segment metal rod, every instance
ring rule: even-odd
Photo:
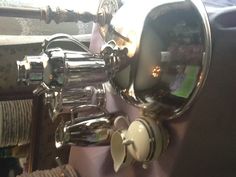
[[[42,9],[36,8],[30,8],[14,7],[0,7],[0,16],[11,17],[19,17],[24,18],[41,19],[42,17]]]
[[[97,22],[98,18],[98,16],[96,15],[94,15],[88,12],[82,13],[75,12],[71,10],[65,10],[58,8],[54,11],[49,7],[51,6],[47,6],[45,9],[26,7],[28,8],[18,7],[0,7],[0,16],[10,17],[14,17],[27,18],[43,20],[48,24],[49,23],[53,20],[54,21],[57,23],[66,22],[76,22],[81,21],[86,23],[92,21]],[[104,19],[99,17],[100,20],[104,20]]]

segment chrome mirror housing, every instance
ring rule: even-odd
[[[211,42],[211,32],[207,14],[201,1],[188,1],[171,0],[167,1],[146,1],[136,2],[135,10],[132,3],[125,3],[112,18],[110,28],[106,35],[105,39],[113,39],[119,47],[128,49],[128,58],[130,65],[117,73],[111,80],[111,84],[116,90],[126,101],[143,109],[146,114],[153,115],[159,119],[171,119],[179,116],[190,107],[203,85],[206,79],[210,64],[212,43]],[[132,13],[129,9],[133,9]]]

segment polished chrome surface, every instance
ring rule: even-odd
[[[100,84],[104,83],[118,71],[126,62],[127,57],[126,56],[127,52],[127,48],[119,48],[114,41],[111,41],[106,44],[100,54],[93,54],[88,51],[80,51],[64,50],[60,48],[50,48],[46,47],[52,42],[50,41],[43,49],[42,54],[38,56],[26,56],[23,61],[17,61],[18,71],[18,82],[23,82],[28,85],[33,84],[38,84],[43,83],[52,90],[65,89],[77,88],[92,85]]]
[[[81,42],[69,35],[63,34],[56,34],[45,40],[42,47],[43,51],[40,55],[36,56],[26,56],[23,61],[17,61],[18,73],[18,82],[23,82],[27,84],[27,85],[44,83],[48,87],[53,90],[59,91],[57,90],[63,87],[67,89],[66,84],[69,85],[79,81],[79,85],[76,83],[75,87],[85,86],[81,84],[89,85],[91,83],[86,83],[83,79],[87,79],[88,82],[94,77],[101,79],[105,74],[105,70],[101,73],[97,70],[103,70],[105,63],[104,61],[89,52],[88,48],[81,43]],[[79,51],[65,50],[56,47],[52,48],[51,44],[58,42],[58,40],[68,40],[72,44],[78,46]],[[91,76],[90,70],[93,70],[96,74]],[[83,76],[86,75],[86,77]]]
[[[92,56],[80,57],[80,58],[77,56],[73,54],[66,54],[65,69],[66,69],[65,74],[66,74],[64,78],[65,80],[65,86],[71,87],[75,87],[79,85],[81,86],[94,84],[106,82],[108,78],[106,71],[105,61],[100,58],[96,58]]]
[[[34,94],[40,95],[45,94],[45,102],[48,106],[51,119],[54,120],[62,113],[69,113],[71,108],[83,105],[95,105],[101,107],[101,108],[105,106],[105,90],[102,84],[108,80],[109,74],[116,70],[116,57],[110,55],[113,50],[110,45],[106,46],[103,53],[99,55],[92,54],[86,46],[85,46],[79,41],[71,36],[64,34],[56,34],[45,40],[43,44],[43,52],[38,56],[26,56],[23,61],[17,61],[18,73],[18,82],[22,82],[28,85],[34,85],[39,86],[34,90]],[[56,47],[51,47],[51,44],[57,44],[58,40],[65,40],[65,39],[78,46],[79,51],[64,50]],[[104,59],[102,57],[104,56],[109,56]],[[107,67],[111,65],[115,67]]]
[[[17,61],[18,77],[17,81],[20,82],[22,82],[28,85],[33,84],[40,84],[43,79],[43,72],[44,66],[43,59],[45,55],[41,55],[43,56],[27,56],[21,61]]]
[[[45,93],[45,104],[47,104],[49,109],[49,114],[52,120],[55,120],[59,114],[70,113],[71,109],[78,106],[85,105],[95,105],[100,107],[104,107],[106,99],[105,98],[105,90],[103,86],[104,85],[99,84],[95,86],[89,86],[67,90],[62,89],[59,91],[50,91],[50,90]]]
[[[130,65],[115,75],[111,80],[112,85],[123,98],[130,103],[144,109],[144,114],[153,117],[160,119],[171,119],[179,116],[192,104],[203,85],[207,75],[209,68],[211,56],[211,33],[207,15],[201,1],[183,1],[171,0],[169,1],[153,1],[137,2],[135,9],[130,14],[130,9],[133,9],[133,3],[125,3],[117,12],[114,16],[111,22],[110,29],[107,33],[105,39],[113,39],[120,48],[125,47],[128,49],[128,58]]]
[[[66,89],[79,87],[94,84],[106,82],[108,78],[106,71],[105,65],[105,61],[93,55],[86,52],[69,51],[65,51],[60,49],[51,49],[48,54],[49,58],[47,64],[48,66],[44,68],[44,73],[45,73],[44,77],[42,81],[49,85],[53,87],[62,87]]]
[[[70,121],[65,122],[61,122],[56,131],[55,136],[55,143],[57,148],[66,145],[90,146],[109,145],[110,143],[110,139],[113,132],[117,129],[117,125],[116,125],[118,120],[122,119],[126,122],[128,121],[127,117],[120,113],[108,113],[100,111],[95,110],[95,113],[89,113],[88,115],[88,110],[86,110],[85,116],[78,114],[78,117]],[[90,109],[93,107],[90,107],[89,110],[92,111],[94,111]]]
[[[78,104],[81,105],[104,105],[105,99],[104,101],[105,95],[105,90],[103,86],[104,85],[99,84],[95,86],[87,86],[83,88],[79,88],[67,90],[62,92],[63,96],[64,96],[62,100],[63,104],[68,105],[68,106],[71,105],[73,106]]]
[[[82,105],[95,105],[103,108],[105,104],[105,88],[101,85],[110,79],[117,72],[124,62],[126,58],[127,50],[126,48],[118,48],[114,41],[109,41],[104,47],[100,54],[93,54],[83,45],[79,41],[68,35],[64,34],[58,34],[54,35],[43,43],[42,52],[39,56],[26,56],[23,61],[17,61],[18,73],[18,82],[22,82],[28,85],[39,85],[34,91],[34,94],[40,95],[45,94],[45,102],[48,104],[50,117],[55,120],[60,113],[68,113],[71,107],[74,107]],[[51,44],[60,39],[67,39],[83,51],[64,50],[63,48],[51,47]]]

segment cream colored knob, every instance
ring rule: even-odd
[[[141,162],[147,162],[158,158],[163,151],[164,147],[166,147],[166,143],[169,141],[166,141],[166,133],[161,126],[161,124],[154,121],[154,120],[147,118],[140,118],[132,122],[128,129],[126,136],[126,141],[131,142],[133,142],[129,144],[128,143],[127,148],[130,153],[135,160]]]

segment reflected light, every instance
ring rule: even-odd
[[[160,66],[156,66],[152,71],[152,76],[155,78],[159,77],[161,70]]]
[[[120,46],[125,47],[128,49],[128,57],[132,58],[135,54],[139,48],[142,31],[145,20],[148,13],[153,7],[152,3],[147,3],[144,7],[143,3],[138,2],[135,2],[135,10],[132,2],[132,0],[130,3],[126,2],[126,6],[122,6],[117,12],[112,19],[111,24],[114,29],[119,35],[116,35],[116,40],[115,38],[116,43]],[[129,40],[125,40],[124,38],[128,39]],[[119,37],[122,36],[123,38]]]

